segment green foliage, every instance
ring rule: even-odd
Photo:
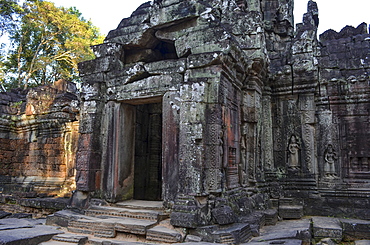
[[[22,15],[21,15],[19,27],[10,33],[10,38],[12,46],[3,65],[3,69],[5,68],[4,84],[6,88],[36,86],[51,83],[62,78],[69,80],[78,80],[78,75],[77,64],[84,60],[93,59],[93,54],[89,46],[102,42],[103,38],[100,36],[99,31],[91,22],[84,19],[79,11],[75,8],[69,8],[57,7],[51,2],[39,0],[28,0],[24,2]]]
[[[1,36],[5,33],[12,30],[12,29],[16,28],[16,24],[17,16],[22,13],[22,8],[18,5],[17,0],[0,0],[0,36]]]

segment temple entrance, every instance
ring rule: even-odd
[[[151,104],[136,105],[135,140],[134,172],[134,189],[133,198],[140,200],[148,200],[155,201],[162,200],[162,103],[153,103]]]

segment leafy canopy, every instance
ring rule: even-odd
[[[36,86],[51,83],[62,78],[69,80],[78,80],[78,75],[77,64],[82,61],[94,58],[90,46],[103,42],[103,37],[99,35],[99,30],[89,21],[85,20],[77,9],[73,7],[71,8],[57,7],[51,2],[40,0],[26,0],[23,5],[23,12],[21,15],[18,27],[10,32],[11,49],[9,51],[6,60],[2,63],[5,68],[4,84],[6,88]]]
[[[0,36],[11,30],[17,27],[16,26],[17,15],[22,13],[22,8],[18,5],[17,0],[0,0]]]

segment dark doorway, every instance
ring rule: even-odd
[[[134,199],[157,201],[162,200],[162,103],[154,103],[152,104],[136,105],[135,143],[134,186],[134,193],[133,195]]]

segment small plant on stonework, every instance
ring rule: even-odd
[[[16,108],[22,105],[23,101],[19,101],[15,102],[11,102],[10,108],[11,107],[12,108]]]

